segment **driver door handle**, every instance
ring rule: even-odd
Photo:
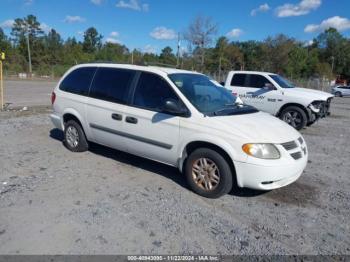
[[[132,124],[137,124],[138,121],[137,118],[128,116],[129,117],[126,117],[125,121]]]

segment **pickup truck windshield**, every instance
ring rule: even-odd
[[[296,86],[284,78],[279,75],[268,75],[283,88],[293,88]]]
[[[171,80],[186,97],[193,105],[196,109],[203,113],[207,115],[220,115],[237,113],[243,111],[236,104],[236,98],[231,92],[231,91],[221,86],[214,84],[207,76],[198,74],[182,73],[177,73],[175,74],[169,74],[168,76]],[[246,107],[245,105],[240,107]]]

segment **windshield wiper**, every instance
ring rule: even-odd
[[[217,116],[219,113],[224,111],[228,109],[227,107],[232,107],[232,109],[236,109],[242,107],[243,107],[243,105],[236,103],[228,103],[224,105],[225,107],[219,109],[214,111],[213,114]]]

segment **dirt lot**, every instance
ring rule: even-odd
[[[215,200],[205,199],[189,191],[181,174],[175,169],[161,164],[95,145],[87,153],[71,153],[62,146],[62,133],[54,129],[48,118],[48,109],[38,107],[35,112],[5,112],[0,114],[0,254],[202,254],[350,254],[350,158],[350,99],[336,98],[332,107],[332,115],[302,132],[309,146],[309,163],[303,175],[296,183],[281,189],[269,192],[236,189],[230,194]]]

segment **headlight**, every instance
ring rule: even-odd
[[[280,157],[280,153],[278,149],[272,144],[244,144],[242,147],[243,151],[247,154],[254,157],[264,159],[279,159]]]

